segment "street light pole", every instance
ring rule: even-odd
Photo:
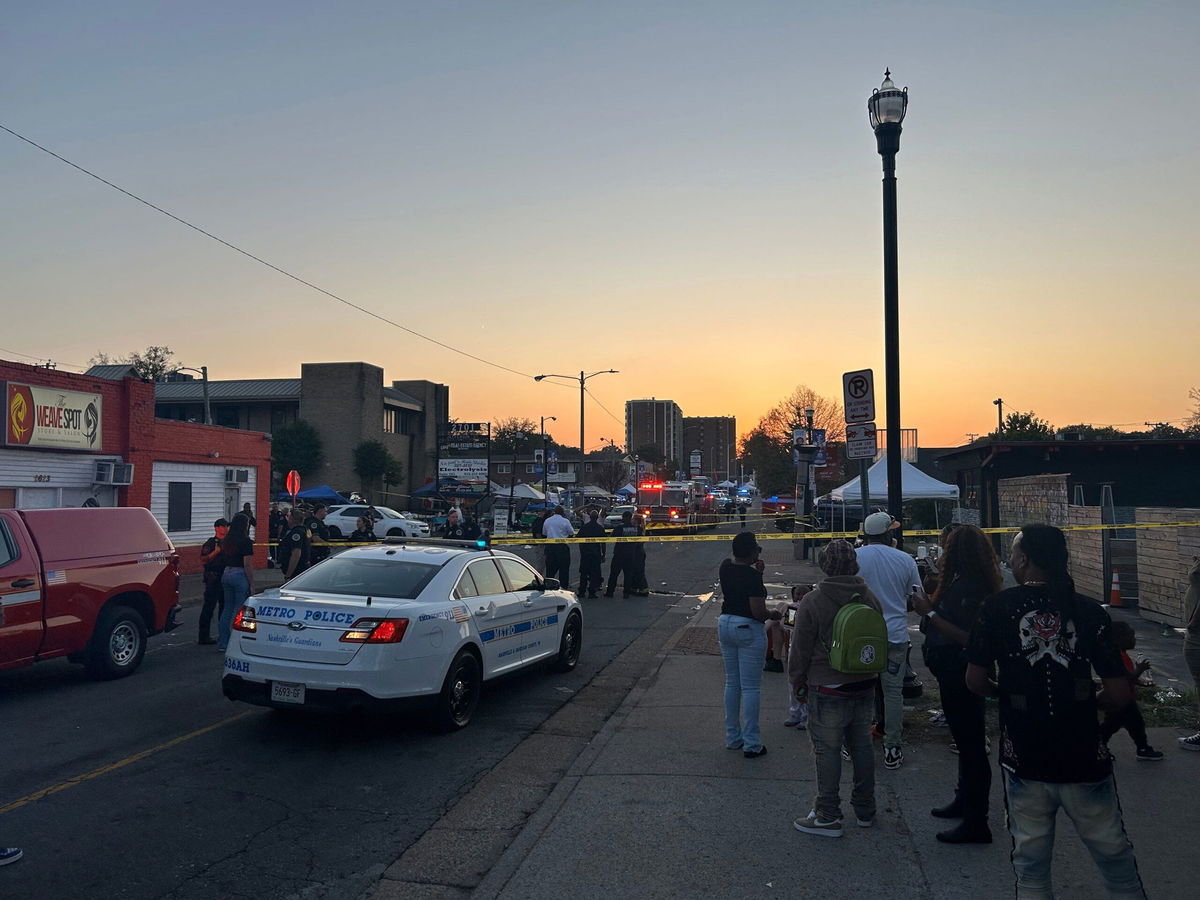
[[[546,502],[545,497],[548,487],[547,456],[547,444],[545,426],[545,420],[557,421],[556,416],[542,416],[540,419],[540,430],[542,449],[542,483],[543,503]]]
[[[198,369],[193,367],[179,367],[173,372],[192,372],[201,375],[202,383],[204,425],[212,426],[212,421],[211,414],[207,366],[202,366]]]
[[[880,88],[873,91],[868,101],[869,120],[875,132],[878,152],[883,159],[884,303],[887,477],[888,481],[888,511],[893,518],[902,523],[903,510],[900,401],[897,219],[895,164],[908,100],[907,89],[896,89],[888,70]]]
[[[612,369],[599,371],[588,374],[581,370],[578,376],[553,374],[540,374],[534,377],[534,381],[541,381],[547,378],[558,378],[573,381],[578,381],[580,389],[580,447],[581,455],[577,477],[578,482],[582,483],[585,452],[585,403],[586,381],[599,375],[606,374],[617,374],[619,370]]]

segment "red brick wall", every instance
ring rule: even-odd
[[[270,503],[271,444],[264,433],[151,418],[149,429],[144,433],[152,436],[150,441],[140,440],[136,444],[138,456],[135,471],[135,483],[129,490],[145,491],[129,501],[129,505],[150,506],[152,464],[156,461],[223,465],[256,468],[256,493],[252,503],[257,521],[255,567],[265,567],[267,559],[265,541]],[[182,573],[200,572],[199,546],[179,547]]]

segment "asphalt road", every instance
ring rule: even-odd
[[[4,724],[0,756],[0,844],[23,846],[26,859],[0,872],[0,897],[214,898],[219,897],[356,896],[476,782],[682,596],[710,590],[728,543],[650,545],[648,571],[652,598],[586,600],[584,650],[578,670],[566,676],[530,671],[487,686],[476,720],[465,731],[435,736],[418,720],[300,715],[232,704],[220,693],[222,655],[213,647],[195,645],[190,621],[174,633],[153,639],[141,670],[131,678],[107,683],[89,682],[78,667],[59,660],[0,675],[0,715]]]

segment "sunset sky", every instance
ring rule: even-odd
[[[1188,388],[1199,385],[1200,109],[1195,58],[1200,8],[1195,2],[665,2],[299,2],[51,2],[9,5],[0,37],[0,123],[301,278],[418,331],[524,373],[621,370],[590,382],[597,399],[620,420],[626,398],[674,398],[688,415],[736,415],[742,432],[798,383],[840,397],[842,371],[872,366],[883,381],[880,165],[864,102],[888,65],[911,99],[898,160],[903,421],[927,447],[953,445],[995,426],[995,397],[1060,424],[1181,420],[1189,411]],[[69,369],[96,354],[169,344],[185,365],[208,365],[212,379],[297,376],[301,361],[365,360],[384,367],[388,378],[425,378],[451,385],[452,416],[465,420],[558,415],[555,438],[575,442],[579,395],[464,358],[365,316],[247,259],[0,131],[0,263],[5,277],[0,356],[51,358]],[[588,445],[623,436],[623,424],[589,402]]]

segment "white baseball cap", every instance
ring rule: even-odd
[[[876,512],[867,516],[863,523],[863,532],[867,535],[880,535],[884,534],[889,530],[894,527],[892,518],[890,514],[886,512]]]

